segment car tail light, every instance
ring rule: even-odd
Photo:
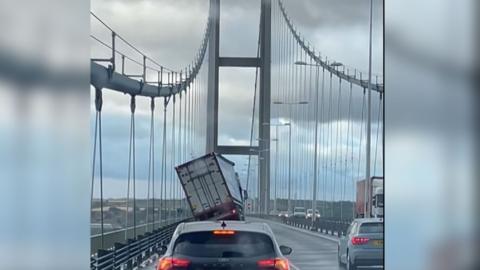
[[[361,237],[353,237],[351,240],[352,244],[355,245],[360,245],[367,244],[369,240],[369,238]]]
[[[214,230],[213,233],[215,235],[234,235],[235,233],[235,231],[231,230]]]
[[[186,268],[189,266],[190,262],[189,260],[185,259],[177,258],[173,258],[168,257],[160,259],[157,268],[157,270],[170,270],[174,268]]]
[[[278,258],[274,259],[269,259],[259,260],[257,263],[258,267],[262,269],[266,269],[283,270],[289,270],[289,263],[287,259],[283,258]]]
[[[278,270],[289,270],[289,263],[287,259],[283,258],[277,258],[275,261],[275,269]]]

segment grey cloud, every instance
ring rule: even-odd
[[[200,44],[208,14],[208,0],[171,0],[147,1],[125,0],[92,1],[92,10],[129,41],[160,63],[176,69],[184,67],[191,62]],[[335,1],[331,0],[315,1],[301,1],[285,0],[285,5],[294,23],[302,34],[326,55],[350,65],[366,70],[367,57],[367,45],[368,1]],[[225,141],[233,140],[249,141],[254,81],[254,69],[243,71],[222,69],[220,76],[221,85],[220,104],[221,111],[219,139]],[[244,1],[222,0],[220,55],[225,56],[255,56],[257,47],[259,15],[259,1],[255,0]],[[129,97],[119,93],[104,93],[104,140],[105,176],[117,179],[126,179],[128,158]],[[137,98],[137,179],[147,179],[149,122],[149,108],[147,99]],[[157,100],[156,125],[156,160],[159,165],[163,114],[160,109],[161,102]],[[381,70],[381,34],[376,30],[374,53],[374,62],[377,70]],[[362,98],[362,90],[357,88],[354,92],[353,101],[356,113],[352,113],[354,120],[359,121]],[[345,86],[340,108],[345,117],[348,101]],[[92,24],[92,32],[102,35],[99,26]],[[170,138],[171,112],[170,108],[167,119]],[[95,56],[102,51],[94,46],[91,56]],[[131,64],[128,68],[130,72],[140,72]],[[272,106],[272,117],[276,117],[277,109]],[[238,162],[244,164],[245,158],[237,158]],[[334,110],[332,119],[336,119],[337,110]],[[377,26],[381,21],[379,16],[375,22]],[[284,109],[281,117],[288,117]],[[103,34],[104,40],[108,41],[108,35]],[[119,45],[122,50],[127,48],[123,45]],[[272,77],[272,85],[277,78]],[[374,106],[374,116],[376,116],[376,106]],[[309,113],[314,113],[311,106]],[[302,123],[299,118],[295,122]],[[171,155],[170,147],[167,155]],[[142,61],[139,55],[137,60]]]
[[[284,0],[283,3],[291,19],[295,22],[297,26],[309,30],[314,30],[319,27],[338,27],[353,26],[367,22],[369,18],[369,1],[334,0],[305,0],[301,1],[293,0]],[[377,0],[374,2],[375,12],[383,10],[383,1]],[[381,24],[382,18],[379,16],[374,19]],[[382,11],[378,13],[381,15]]]

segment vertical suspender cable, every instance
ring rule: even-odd
[[[136,213],[135,209],[136,205],[135,184],[135,124],[134,120],[135,102],[135,96],[132,94],[130,106],[131,110],[130,132],[129,159],[128,165],[127,188],[126,213],[126,221],[125,240],[128,239],[128,230],[129,213],[128,215],[129,210],[130,188],[130,182],[133,178],[133,216],[134,222],[133,233],[133,237],[136,237]]]
[[[324,125],[324,109],[325,83],[325,68],[322,68],[322,82],[321,99],[320,122],[322,126]],[[325,180],[326,178],[324,173],[325,171],[324,169],[321,176],[322,185],[323,199],[321,218],[322,217],[324,217],[326,212],[326,187]],[[325,137],[324,132],[324,128],[322,127],[321,129],[320,136],[321,149],[325,149],[324,141]],[[323,167],[324,161],[324,154],[320,155],[322,167]]]
[[[152,185],[152,198],[153,196],[152,205],[152,230],[156,229],[155,228],[155,142],[154,129],[155,127],[154,122],[154,118],[155,102],[153,97],[151,100],[152,120],[151,126],[152,134],[152,156]]]
[[[357,178],[361,177],[360,176],[360,164],[362,149],[363,136],[363,132],[364,126],[363,127],[364,114],[366,93],[364,88],[363,96],[362,107],[361,115],[360,130],[360,141],[359,146],[360,144],[359,150],[358,165]]]
[[[294,186],[292,184],[292,153],[291,149],[292,139],[292,134],[291,132],[293,124],[292,110],[291,106],[287,106],[289,115],[289,143],[288,166],[288,207],[288,211],[292,211],[292,205],[293,190]],[[289,38],[290,36],[289,44],[289,48],[288,52],[289,52],[288,58],[286,64],[288,68],[289,87],[288,91],[288,95],[285,100],[292,100],[293,96],[294,80],[294,72],[291,63],[293,59],[294,45],[294,40],[292,35],[290,33]]]
[[[189,137],[189,147],[190,155],[189,159],[194,157],[193,142],[193,136],[195,135],[194,124],[194,98],[196,86],[196,79],[197,81],[196,77],[192,83],[192,86],[190,92],[189,105],[190,109],[189,120],[189,128],[190,132]]]
[[[130,120],[129,141],[129,150],[128,159],[127,180],[127,188],[126,209],[126,214],[125,229],[126,227],[125,234],[125,242],[128,238],[129,234],[128,235],[129,227],[129,209],[130,205],[129,203],[130,197],[130,193],[131,173],[131,165],[132,157],[131,159],[132,153],[132,131],[133,125],[132,118],[133,120],[133,115],[131,115]]]
[[[280,62],[281,66],[280,75],[281,83],[281,91],[279,100],[285,100],[285,93],[287,85],[286,77],[286,58],[287,46],[288,44],[286,38],[286,34],[287,34],[285,25],[281,19],[280,29],[281,27],[281,40],[280,42],[282,45]],[[284,158],[285,154],[285,147],[282,147],[282,154],[280,155],[282,158],[282,162],[283,166],[281,166],[283,169],[281,175],[280,190],[285,190],[285,192],[281,192],[280,196],[283,200],[287,198],[287,193],[286,195],[287,190],[286,181],[287,169],[286,159]],[[283,110],[278,109],[279,112],[281,112],[281,116],[285,117],[285,114]],[[280,16],[279,8],[277,8],[277,12]],[[287,209],[286,204],[282,209]],[[282,143],[279,146],[286,145]]]
[[[179,95],[179,120],[178,137],[179,141],[178,154],[178,161],[179,161],[176,165],[182,161],[182,149],[183,151],[182,144],[182,92],[180,92]],[[174,180],[177,184],[177,188],[176,192],[179,197],[178,196],[179,203],[178,208],[182,209],[181,208],[182,206],[181,201],[180,190],[180,186],[174,171]],[[177,215],[177,220],[178,218],[178,211],[176,211]]]
[[[188,146],[186,150],[186,159],[190,159],[193,158],[189,155],[192,150],[191,139],[192,134],[191,123],[192,122],[191,117],[192,110],[191,107],[191,101],[193,89],[193,80],[189,86],[189,91],[187,92],[188,98],[188,109],[187,124],[188,126],[187,131],[188,129],[187,142]]]
[[[161,186],[162,184],[161,195],[161,208],[160,212],[161,219],[163,216],[163,221],[166,221],[166,175],[167,177],[166,171],[166,167],[167,141],[166,142],[167,136],[167,113],[168,97],[164,98],[163,122],[163,126],[162,147],[162,181]]]
[[[292,96],[289,102],[292,103],[298,98],[296,89],[298,89],[298,67],[292,64],[297,58],[298,45],[295,39],[292,37],[293,47],[293,52],[292,59],[289,64],[292,66],[293,78],[293,86],[291,90]],[[298,202],[298,197],[297,193],[298,189],[298,179],[297,170],[291,170],[295,173],[292,180],[294,179],[293,186],[293,207],[296,207]],[[297,133],[298,125],[296,121],[297,119],[297,112],[298,106],[287,105],[292,108],[293,114],[291,123],[293,128],[293,120],[295,120],[295,129],[293,129],[295,144],[297,144],[297,137],[298,139]],[[294,167],[297,168],[298,163],[297,162],[298,156],[297,151],[294,151],[293,154]],[[298,150],[297,147],[294,147],[295,150]]]
[[[196,115],[197,117],[196,108],[196,99],[198,88],[198,79],[200,78],[196,78],[195,82],[194,80],[194,85],[192,93],[192,102],[191,100],[192,112],[191,126],[192,132],[191,141],[192,147],[191,152],[192,150],[192,158],[197,156],[196,155],[196,140],[195,140],[197,135],[196,124]]]
[[[147,186],[147,199],[146,216],[147,232],[148,230],[148,226],[150,219],[150,214],[149,210],[150,210],[149,206],[150,196],[150,184],[152,187],[152,195],[153,199],[152,206],[152,214],[153,220],[152,229],[154,228],[155,216],[154,210],[155,208],[155,203],[154,180],[154,103],[154,99],[152,96],[150,105],[151,110],[150,129],[150,134],[149,157],[148,171]]]
[[[363,133],[363,128],[364,128],[363,124],[364,116],[364,112],[366,93],[365,89],[364,88],[362,106],[360,128],[360,137],[359,150],[358,163],[357,174],[357,178],[360,178],[360,171],[361,155],[362,151]],[[364,205],[364,214],[366,210],[366,205]],[[366,201],[365,204],[367,203]]]
[[[319,77],[318,70],[319,67],[314,64],[311,56],[307,59],[309,59],[309,96],[309,100],[315,99],[315,106],[309,106],[310,110],[308,112],[308,130],[310,130],[309,139],[311,139],[315,144],[314,149],[318,150],[318,125],[316,126],[318,118],[318,75]],[[316,199],[317,189],[318,191],[317,184],[314,179],[316,179],[317,175],[316,164],[309,163],[309,172],[314,172],[309,174],[312,180],[312,187],[315,186],[312,190],[312,208],[313,212],[312,219],[316,218],[316,200],[313,204],[313,200]],[[312,159],[315,163],[318,157],[317,155],[318,151],[314,151],[314,158]],[[309,120],[313,117],[313,123]],[[315,73],[312,72],[315,67]],[[312,80],[316,81],[312,84]],[[311,93],[314,91],[315,95]],[[312,75],[315,74],[315,77]]]
[[[172,118],[172,151],[171,164],[170,173],[171,171],[170,178],[170,213],[169,217],[170,221],[175,218],[174,217],[174,210],[175,206],[173,193],[174,191],[174,176],[173,169],[175,165],[175,160],[176,156],[175,153],[176,149],[175,144],[176,143],[175,136],[175,128],[176,97],[177,96],[173,95],[173,102],[172,107],[173,105]]]
[[[193,151],[195,157],[197,156],[197,152],[198,144],[197,142],[199,134],[198,131],[198,106],[197,108],[198,100],[199,85],[201,77],[199,73],[199,78],[196,80],[195,85],[194,96],[192,101],[193,103],[193,121],[192,126],[193,124],[194,137],[193,135],[192,140],[194,147]]]
[[[320,108],[320,121],[321,125],[320,136],[320,143],[322,151],[322,152],[325,151],[325,128],[323,127],[325,124],[325,111],[324,113],[325,105],[324,103],[325,99],[325,68],[322,68],[322,91],[320,99],[321,99]],[[320,156],[320,160],[321,168],[323,168],[320,180],[322,183],[322,191],[323,195],[322,198],[323,198],[322,209],[321,217],[325,217],[326,215],[326,187],[325,166],[324,168],[325,160],[323,152],[322,154]]]
[[[188,92],[186,92],[184,103],[184,105],[186,112],[184,115],[184,149],[183,160],[184,162],[188,160],[187,153],[188,150],[187,139],[189,131],[187,127],[187,123],[188,119],[189,109],[187,105],[188,104],[187,99],[189,99],[189,97],[188,95],[190,91],[190,84],[188,87]],[[183,199],[184,214],[184,218],[186,218],[187,209],[186,200],[186,195]]]
[[[353,202],[352,205],[352,218],[353,220],[356,216],[355,211],[355,201],[356,181],[356,176],[354,172],[355,167],[354,160],[354,139],[355,135],[354,128],[354,121],[352,118],[351,123],[351,128],[350,135],[351,133],[351,138],[350,145],[351,143],[350,154],[350,158],[351,170],[350,168],[351,176],[351,183],[352,189],[351,193]],[[352,84],[350,87],[352,88]]]
[[[104,219],[103,198],[103,160],[102,139],[102,120],[101,111],[101,107],[100,105],[98,122],[99,126],[98,128],[99,136],[99,167],[100,183],[100,187],[101,217],[101,230],[102,248],[104,248]]]
[[[306,114],[307,110],[303,106],[299,109],[301,110],[301,115],[300,113],[301,118],[300,122],[303,129],[301,129],[301,137],[300,147],[298,147],[302,150],[301,157],[301,169],[302,173],[300,177],[302,185],[301,186],[301,195],[303,202],[303,206],[306,210],[307,207],[306,202],[306,182],[308,178],[307,171],[306,157],[306,153],[303,147],[305,143],[306,121]],[[300,75],[303,69],[303,85],[301,93],[300,101],[303,101],[306,95],[306,79],[307,75],[306,69],[307,65],[301,65],[300,68]],[[300,56],[301,60],[306,62],[306,54],[304,50],[300,49],[301,53]]]
[[[345,156],[344,163],[345,161],[344,169],[344,173],[343,178],[344,178],[343,182],[344,182],[343,186],[344,186],[342,197],[342,200],[345,200],[346,188],[347,184],[348,172],[348,156],[350,137],[351,116],[352,95],[352,83],[350,83],[349,98],[348,112],[347,121],[347,129],[346,136],[347,134],[346,147]]]
[[[374,164],[373,174],[374,176],[376,172],[377,156],[378,148],[379,134],[381,122],[380,120],[381,112],[382,99],[382,95],[380,92],[379,97],[378,115],[377,122],[377,127],[375,145]]]
[[[93,147],[92,164],[91,184],[91,206],[93,203],[94,191],[95,177],[96,157],[96,150],[97,140],[98,134],[97,136],[98,130],[98,123],[99,113],[97,108],[96,110],[95,122],[94,135],[94,143]]]
[[[333,179],[332,174],[332,143],[332,118],[333,120],[332,113],[332,104],[333,100],[332,93],[332,74],[330,71],[329,88],[329,98],[328,119],[328,135],[327,140],[329,156],[330,163],[329,161],[330,166],[329,167],[327,163],[328,168],[326,171],[326,175]],[[333,218],[333,198],[330,205],[331,218],[332,216]],[[329,186],[330,192],[332,191],[332,186]]]
[[[135,95],[132,95],[131,100],[132,125],[132,166],[133,188],[133,221],[134,225],[133,229],[134,233],[134,240],[137,236],[136,231],[136,180],[136,175],[135,168],[136,170],[135,159],[136,155],[135,154],[135,114],[134,116],[136,104],[135,99]]]
[[[334,182],[333,195],[334,196],[335,196],[336,189],[337,173],[337,164],[338,158],[337,160],[338,152],[338,145],[340,134],[341,129],[340,125],[341,119],[341,109],[340,111],[341,103],[341,95],[342,91],[341,84],[341,80],[339,77],[339,88],[337,106],[336,130],[335,148],[334,165],[333,184]],[[342,218],[343,214],[343,213],[340,205],[340,212]],[[335,201],[335,197],[334,197],[334,201]],[[339,190],[341,190],[340,187]]]
[[[282,100],[287,100],[288,95],[291,91],[290,84],[290,71],[288,63],[289,58],[291,50],[290,51],[291,43],[290,41],[291,37],[289,34],[289,30],[286,23],[284,21],[284,39],[285,45],[283,61],[284,69],[284,89],[282,97]],[[285,172],[284,183],[286,187],[285,197],[287,201],[286,202],[286,206],[287,212],[292,210],[291,209],[290,199],[291,195],[291,183],[290,179],[291,173],[290,169],[291,153],[291,146],[289,142],[286,150],[287,154],[285,161],[286,166]],[[286,113],[284,109],[284,114],[286,118],[290,118],[289,108],[288,106]],[[289,126],[288,136],[287,139],[290,143],[291,134],[289,131],[291,130],[291,126]],[[290,119],[287,120],[290,122]]]
[[[94,184],[96,160],[96,147],[97,137],[98,135],[99,149],[99,167],[100,189],[100,203],[101,225],[101,248],[104,249],[104,220],[103,197],[103,175],[102,138],[101,113],[103,102],[101,89],[97,88],[95,90],[95,100],[96,114],[95,127],[94,144],[92,164],[92,175],[91,198],[91,202],[93,201],[94,191]]]

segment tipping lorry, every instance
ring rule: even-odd
[[[355,212],[357,218],[366,217],[366,207],[370,207],[370,217],[384,217],[384,178],[382,177],[374,176],[370,178],[371,182],[371,189],[370,196],[365,204],[365,190],[367,187],[367,183],[366,179],[357,181],[356,190],[356,199]]]
[[[239,178],[234,169],[234,163],[217,153],[209,153],[209,154],[180,165],[175,168],[193,215],[196,220],[244,220],[244,193],[240,184]]]

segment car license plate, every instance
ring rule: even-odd
[[[379,247],[383,247],[384,243],[384,241],[382,240],[374,240],[373,243],[374,246]]]

